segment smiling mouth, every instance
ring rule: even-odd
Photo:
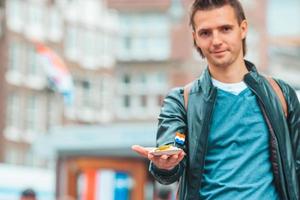
[[[222,50],[224,51],[217,51],[211,52],[214,54],[218,54],[223,53],[227,50]]]

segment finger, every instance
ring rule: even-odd
[[[153,154],[149,153],[148,154],[148,159],[152,161],[155,156]]]
[[[175,163],[175,161],[176,163],[179,157],[179,154],[176,154],[169,157],[169,162]]]
[[[163,155],[159,156],[153,156],[153,158],[151,160],[155,165],[159,167],[159,166],[163,166],[167,164],[168,160],[168,156],[166,155]]]
[[[185,155],[185,153],[181,148],[179,152],[178,150],[178,153],[175,155],[181,155],[181,154]]]
[[[183,151],[179,153],[178,156],[180,158],[182,158],[187,154]]]
[[[169,157],[168,155],[163,155],[159,158],[162,160],[166,161]]]
[[[167,155],[164,155],[160,156],[160,157],[158,161],[159,165],[162,166],[169,166],[170,165],[169,156]]]
[[[171,163],[166,160],[158,159],[156,159],[151,162],[157,167],[161,169],[169,170],[174,168],[178,163]]]
[[[139,145],[133,145],[131,148],[131,149],[139,154],[144,157],[148,158],[148,156],[149,150],[148,150],[145,148]]]
[[[169,159],[169,163],[172,164],[176,164],[176,165],[184,158],[185,154],[183,151],[178,154],[172,155]]]

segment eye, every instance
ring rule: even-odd
[[[209,36],[210,34],[210,32],[208,31],[203,31],[199,32],[198,36],[199,34],[199,36],[204,38]]]
[[[224,26],[224,28],[223,26],[221,30],[223,31],[221,32],[228,32],[232,30],[232,27],[228,26]]]

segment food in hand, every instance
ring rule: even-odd
[[[180,153],[183,150],[172,145],[162,145],[162,146],[155,148],[151,151],[149,152],[152,154],[157,156],[162,155],[171,155]]]

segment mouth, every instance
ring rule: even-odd
[[[210,53],[214,56],[219,57],[223,57],[227,50],[220,50],[218,51],[213,51]]]
[[[226,52],[226,50],[222,50],[218,51],[212,51],[212,54],[220,54]]]

